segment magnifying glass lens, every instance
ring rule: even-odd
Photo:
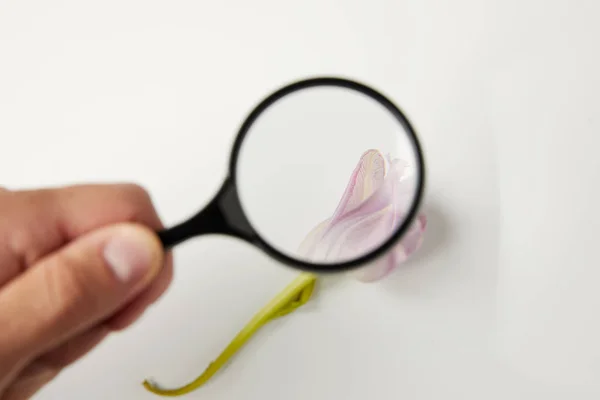
[[[308,87],[288,94],[268,106],[253,122],[246,134],[239,151],[235,172],[238,194],[244,214],[262,240],[284,255],[305,262],[324,264],[336,264],[355,260],[375,251],[396,235],[400,227],[408,223],[409,211],[416,203],[421,180],[417,151],[407,127],[387,106],[362,93],[345,87]]]

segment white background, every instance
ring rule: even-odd
[[[224,177],[230,144],[242,119],[259,98],[286,81],[313,74],[340,74],[357,78],[382,88],[404,108],[420,133],[428,161],[427,236],[419,255],[384,282],[368,286],[344,278],[326,283],[310,306],[263,329],[229,366],[189,399],[441,399],[597,399],[600,394],[600,301],[597,238],[600,220],[598,108],[600,88],[598,47],[600,3],[596,1],[388,0],[222,1],[218,2],[108,0],[103,2],[2,0],[0,4],[0,183],[15,188],[89,181],[135,181],[147,186],[167,224],[178,222],[207,202]],[[295,275],[245,244],[217,237],[194,240],[176,250],[176,278],[168,294],[132,329],[109,340],[41,393],[37,399],[155,399],[139,385],[148,376],[168,385],[182,384],[199,374],[255,312]]]

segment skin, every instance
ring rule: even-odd
[[[0,400],[21,400],[30,398],[64,369],[85,355],[110,334],[125,329],[135,322],[167,289],[172,279],[173,268],[171,255],[164,253],[154,232],[163,226],[145,189],[135,185],[120,184],[116,185],[84,185],[42,190],[12,191],[0,188]],[[116,237],[126,237],[145,249],[145,273],[136,278],[120,279],[109,266],[103,249]]]

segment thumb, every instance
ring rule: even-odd
[[[129,224],[120,224],[95,231],[82,237],[39,261],[22,275],[0,291],[0,344],[0,360],[3,356],[18,362],[26,362],[61,344],[70,338],[105,320],[128,303],[150,283],[162,266],[164,254],[158,238],[152,231],[139,225]]]

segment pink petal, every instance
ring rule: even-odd
[[[359,280],[365,282],[372,282],[383,279],[404,262],[419,248],[422,243],[426,224],[426,216],[420,213],[416,220],[400,242],[395,246],[389,254],[370,264],[353,272],[353,275]]]
[[[323,241],[324,236],[329,232],[329,228],[337,223],[343,216],[352,211],[361,204],[382,186],[384,177],[386,172],[386,161],[381,152],[374,150],[367,150],[361,157],[350,178],[349,182],[341,199],[332,217],[318,224],[307,236],[302,242],[298,251],[301,255],[315,261],[326,261],[325,256],[326,252],[323,248],[328,248],[329,244]],[[384,200],[379,203],[385,205],[388,201]],[[376,198],[370,202],[372,203],[378,199]],[[352,219],[349,224],[356,220]]]
[[[312,261],[321,262],[331,261],[336,262],[344,261],[364,255],[375,249],[386,241],[402,221],[412,198],[415,183],[405,176],[406,164],[398,160],[392,160],[376,150],[369,150],[363,154],[351,177],[344,193],[332,217],[320,223],[309,233],[300,246],[299,250],[300,254]],[[425,215],[419,214],[417,219],[405,234],[401,241],[385,256],[373,263],[355,272],[355,276],[361,281],[368,282],[380,279],[386,276],[420,247],[426,225]]]
[[[327,219],[319,224],[309,232],[302,242],[298,249],[298,253],[303,256],[316,261],[312,255],[317,251],[317,247],[321,242],[322,237],[324,232],[328,225],[331,219]]]
[[[367,150],[362,156],[352,175],[340,202],[332,217],[332,224],[345,213],[351,211],[360,204],[374,192],[381,187],[386,172],[385,167],[385,160],[382,154],[376,150]]]
[[[358,215],[352,218],[345,219],[344,223],[330,225],[326,234],[321,237],[319,251],[313,254],[316,260],[344,261],[362,256],[372,251],[382,243],[388,235],[393,226],[394,222],[389,207],[373,213],[364,215]]]
[[[401,167],[399,163],[395,162],[389,167],[389,171],[379,188],[367,198],[360,205],[340,216],[335,220],[331,220],[329,226],[323,235],[323,239],[327,239],[334,227],[338,230],[349,229],[357,220],[369,215],[380,212],[383,209],[387,209],[393,214],[392,219],[395,219],[404,209],[404,205],[399,205],[395,199],[399,199],[399,182],[401,174]],[[371,237],[373,240],[368,244],[371,248],[376,247],[383,243],[389,235],[389,231],[378,238]],[[389,229],[394,230],[395,226],[391,225]]]

